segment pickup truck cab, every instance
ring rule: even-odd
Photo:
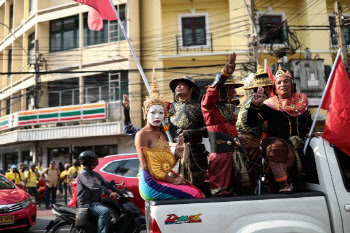
[[[152,201],[146,203],[146,217],[148,224],[148,233],[184,233],[188,232],[215,233],[233,232],[242,233],[284,233],[288,232],[309,233],[350,233],[350,157],[345,154],[322,138],[315,138],[311,140],[310,146],[303,161],[305,180],[302,191],[291,194],[265,194],[259,195],[202,199],[194,200]]]

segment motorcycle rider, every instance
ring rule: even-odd
[[[107,207],[103,206],[101,202],[100,193],[103,193],[112,197],[117,198],[119,197],[119,194],[114,191],[118,189],[114,186],[113,186],[99,174],[93,170],[98,164],[98,157],[94,152],[90,151],[83,151],[79,156],[79,162],[83,165],[83,169],[78,173],[77,182],[77,203],[78,207],[86,207],[90,206],[91,214],[94,216],[98,217],[98,233],[107,233],[109,228],[110,216],[110,211]],[[108,189],[113,189],[114,192],[112,192]]]

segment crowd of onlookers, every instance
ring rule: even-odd
[[[71,195],[70,183],[77,177],[78,173],[81,169],[81,167],[78,161],[74,159],[72,164],[67,163],[64,165],[60,162],[57,168],[55,161],[50,161],[48,168],[43,168],[41,161],[36,165],[32,165],[28,169],[24,163],[17,165],[12,165],[9,171],[5,172],[5,177],[11,181],[19,187],[25,190],[30,194],[36,199],[36,203],[39,203],[38,192],[38,187],[39,181],[43,180],[45,187],[45,205],[47,209],[50,209],[52,205],[56,203],[56,194],[58,190],[61,194],[63,192],[65,204],[67,205],[67,199],[69,195]]]

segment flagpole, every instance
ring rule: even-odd
[[[115,8],[113,2],[113,0],[109,0],[112,7],[117,17],[117,21],[121,29],[124,36],[128,43],[128,44],[133,56],[143,80],[148,91],[150,94],[150,88],[149,84],[142,67],[136,55],[132,45],[126,32],[122,23],[120,19],[119,14]],[[170,142],[173,142],[172,137],[169,131],[165,131],[168,138]],[[165,124],[163,120],[163,122],[163,127]]]
[[[332,78],[333,78],[333,74],[338,61],[341,54],[342,49],[340,48],[339,48],[335,61],[333,65],[332,70],[331,72],[325,88],[324,92],[323,92],[321,100],[317,110],[317,112],[314,118],[311,128],[309,132],[309,136],[306,141],[305,144],[303,151],[305,155],[306,152],[306,149],[308,145],[311,138],[311,135],[315,126],[317,119],[318,116],[320,111],[321,106],[324,100],[325,96],[326,93]]]

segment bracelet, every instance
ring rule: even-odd
[[[232,75],[228,73],[224,70],[224,67],[221,71],[223,76],[228,77]]]

